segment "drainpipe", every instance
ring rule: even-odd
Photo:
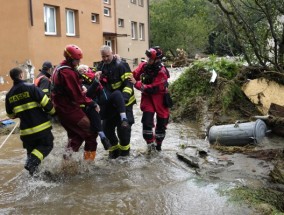
[[[116,36],[114,37],[115,41],[115,50],[117,54],[118,52],[118,46],[117,42],[118,44],[117,35],[117,23],[116,16],[117,18],[116,13],[117,13],[116,9],[117,7],[116,6],[116,2],[118,1],[114,0],[114,17],[115,31]]]
[[[147,0],[147,5],[148,9],[147,7],[148,22],[148,49],[150,46],[150,15],[149,8],[150,6],[149,5],[150,3],[149,2],[151,1]]]
[[[32,4],[32,0],[29,0],[29,6],[30,18],[31,26],[33,26],[33,15]]]

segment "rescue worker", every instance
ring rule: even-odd
[[[122,61],[113,55],[111,47],[104,45],[100,49],[102,60],[97,67],[96,77],[103,86],[102,90],[98,90],[98,81],[94,81],[88,90],[87,95],[93,97],[94,91],[100,91],[98,103],[101,107],[101,115],[103,122],[103,129],[112,146],[109,150],[109,158],[114,159],[120,156],[128,156],[130,151],[131,126],[134,122],[133,110],[133,106],[136,102],[134,94],[133,85],[128,79],[131,75],[131,71],[128,64]],[[125,107],[125,113],[122,111]]]
[[[138,66],[133,72],[133,76],[130,77],[130,81],[134,84],[134,87],[142,92],[141,102],[140,107],[143,113],[142,117],[143,131],[143,137],[147,144],[147,148],[149,153],[156,150],[161,152],[161,146],[166,134],[166,130],[169,118],[169,107],[164,105],[164,97],[167,92],[169,73],[165,66],[163,65],[161,60],[163,56],[161,49],[158,47],[148,49],[146,50],[147,62],[141,62]],[[154,117],[156,113],[156,126],[154,123]],[[153,132],[153,128],[155,128],[155,133]]]
[[[88,108],[83,107],[83,111],[85,112],[89,119],[90,120],[91,128],[94,132],[97,132],[100,138],[105,150],[108,150],[111,146],[109,139],[108,139],[103,131],[101,121],[100,113],[93,108]],[[77,70],[78,70],[81,80],[82,78],[82,83],[83,93],[85,93],[87,92],[87,88],[92,84],[93,80],[95,77],[95,73],[86,65],[80,65]]]
[[[14,83],[13,86],[7,94],[5,100],[6,112],[9,118],[20,118],[20,138],[23,143],[23,148],[25,148],[27,152],[27,159],[24,168],[29,171],[29,175],[33,175],[44,158],[50,153],[53,148],[53,142],[54,138],[51,131],[52,127],[51,123],[49,120],[48,115],[55,115],[55,110],[51,101],[42,91],[33,84],[27,83],[24,80],[24,73],[22,69],[17,67],[10,70],[10,76]]]
[[[50,97],[51,87],[51,81],[50,79],[52,74],[53,68],[52,63],[48,61],[45,61],[42,66],[42,69],[38,71],[40,71],[40,72],[36,78],[34,82],[35,86],[36,86],[42,89],[43,92],[49,97]]]
[[[72,152],[78,152],[83,142],[85,141],[84,150],[84,159],[91,161],[95,159],[97,146],[96,137],[97,139],[97,133],[91,131],[91,127],[89,119],[80,106],[84,105],[88,108],[93,108],[99,111],[99,107],[89,98],[83,93],[79,75],[76,69],[80,62],[83,56],[82,50],[76,45],[71,44],[66,46],[63,53],[65,60],[61,62],[54,72],[51,79],[52,81],[53,88],[51,96],[60,122],[67,132],[68,139],[67,152],[70,152],[69,157]]]

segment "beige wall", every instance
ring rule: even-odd
[[[28,6],[27,1],[17,1],[17,4],[9,3],[1,4],[0,11],[1,17],[4,17],[0,21],[1,28],[0,39],[1,43],[0,56],[0,76],[1,82],[4,82],[4,84],[0,84],[0,90],[4,90],[2,86],[6,85],[11,84],[11,79],[7,75],[10,68],[15,66],[24,61],[26,58],[25,56],[29,55],[29,43],[23,41],[29,41],[27,32],[27,28],[29,24],[29,19]]]
[[[104,7],[109,8],[111,12],[110,15],[111,16],[105,16],[102,12],[102,16],[103,26],[102,28],[103,32],[110,32],[114,33],[116,29],[115,28],[115,10],[115,4],[116,0],[109,0],[109,4],[103,2],[103,0],[101,0],[102,2],[102,10],[103,12]],[[118,2],[122,1],[126,1],[124,0],[118,0]]]
[[[102,15],[102,1],[86,0],[81,0],[79,5],[77,1],[63,0],[32,0],[33,18],[33,26],[31,26],[29,4],[28,0],[22,1],[10,1],[1,5],[0,11],[2,16],[8,18],[0,20],[0,24],[2,28],[0,35],[0,39],[2,46],[0,53],[0,77],[4,78],[4,84],[0,84],[0,90],[8,90],[11,86],[11,79],[7,76],[10,69],[29,60],[35,68],[34,69],[36,75],[41,67],[43,61],[50,60],[55,66],[63,60],[63,51],[65,46],[72,43],[78,45],[83,51],[84,57],[82,63],[92,66],[93,62],[101,59],[98,50],[103,43],[102,28],[102,23],[95,24],[91,22],[91,13],[98,13],[101,21]],[[61,35],[55,36],[47,36],[44,32],[44,22],[43,7],[46,4],[59,7],[61,32]],[[79,34],[74,37],[66,37],[65,8],[78,10],[79,26]]]
[[[124,27],[117,27],[117,34],[127,34],[127,37],[117,37],[117,46],[118,52],[120,56],[126,58],[132,69],[136,67],[136,66],[132,64],[134,58],[138,58],[138,64],[141,60],[141,58],[145,58],[145,50],[147,50],[149,45],[148,30],[148,1],[144,0],[144,6],[142,7],[138,5],[138,0],[136,0],[136,4],[130,3],[130,0],[123,0],[116,4],[117,15],[116,13],[116,23],[118,23],[118,19],[120,18],[124,19]],[[139,23],[144,23],[145,35],[144,41],[139,39],[135,40],[131,39],[131,21],[137,22],[137,33],[139,38]]]
[[[11,68],[24,64],[30,60],[33,67],[31,70],[37,75],[43,61],[50,60],[55,66],[63,60],[63,53],[64,47],[68,44],[77,44],[83,51],[84,58],[81,63],[92,66],[94,62],[101,60],[99,49],[108,39],[112,40],[114,52],[118,53],[123,57],[129,59],[139,58],[140,61],[148,47],[148,9],[147,0],[144,0],[144,7],[138,6],[138,0],[136,5],[131,4],[129,0],[110,0],[110,5],[104,4],[102,0],[80,0],[80,2],[73,0],[11,0],[1,4],[0,11],[2,19],[0,19],[1,30],[0,37],[1,44],[0,55],[0,91],[7,90],[11,87],[12,83],[8,73]],[[44,24],[44,12],[43,8],[45,4],[57,7],[59,12],[58,16],[60,35],[52,36],[45,35]],[[65,10],[68,9],[78,10],[78,35],[71,37],[66,36],[66,23]],[[131,35],[131,28],[130,21],[134,21],[145,24],[145,41],[136,40],[132,40],[130,36],[124,37],[116,37],[115,33]],[[103,13],[104,6],[111,7],[111,17],[105,17]],[[117,18],[122,18],[126,21],[123,29],[117,27]],[[91,13],[99,14],[99,22],[95,23],[91,22]],[[32,12],[33,24],[31,23],[30,2],[32,3]],[[103,32],[113,33],[113,35],[103,36]],[[132,61],[128,61],[132,67]]]

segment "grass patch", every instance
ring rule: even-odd
[[[256,209],[259,213],[259,214],[268,215],[283,215],[284,213],[284,194],[280,192],[273,190],[264,188],[260,189],[256,189],[245,187],[238,187],[240,188],[235,188],[229,191],[230,201],[239,202],[239,203],[244,202],[249,205],[250,205]]]

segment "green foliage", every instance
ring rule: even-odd
[[[240,87],[232,81],[231,81],[226,85],[221,93],[221,99],[222,107],[224,111],[228,110],[228,109],[232,103],[236,102],[237,97],[238,98],[242,98],[243,94]]]
[[[244,97],[240,87],[232,79],[237,75],[241,65],[238,63],[221,58],[217,60],[216,56],[212,56],[206,61],[197,61],[181,75],[175,82],[170,85],[170,91],[174,100],[173,117],[175,119],[179,119],[183,118],[194,119],[198,118],[199,112],[201,108],[198,106],[202,104],[201,100],[209,101],[211,105],[219,106],[225,113],[238,99]],[[218,84],[209,83],[212,74],[211,72],[213,68],[218,73]]]
[[[188,53],[193,53],[205,50],[208,45],[208,34],[215,27],[214,20],[208,14],[215,15],[211,11],[208,2],[201,0],[162,0],[158,1],[151,1],[150,6],[150,45],[159,45],[166,51],[170,51],[174,54],[177,48],[184,49]]]
[[[217,56],[213,55],[211,55],[208,61],[202,60],[204,61],[198,61],[194,63],[194,67],[196,64],[198,67],[202,67],[209,71],[213,70],[217,71],[219,76],[227,79],[231,79],[235,77],[241,66],[242,62],[234,60],[232,60],[224,58],[217,58]]]

